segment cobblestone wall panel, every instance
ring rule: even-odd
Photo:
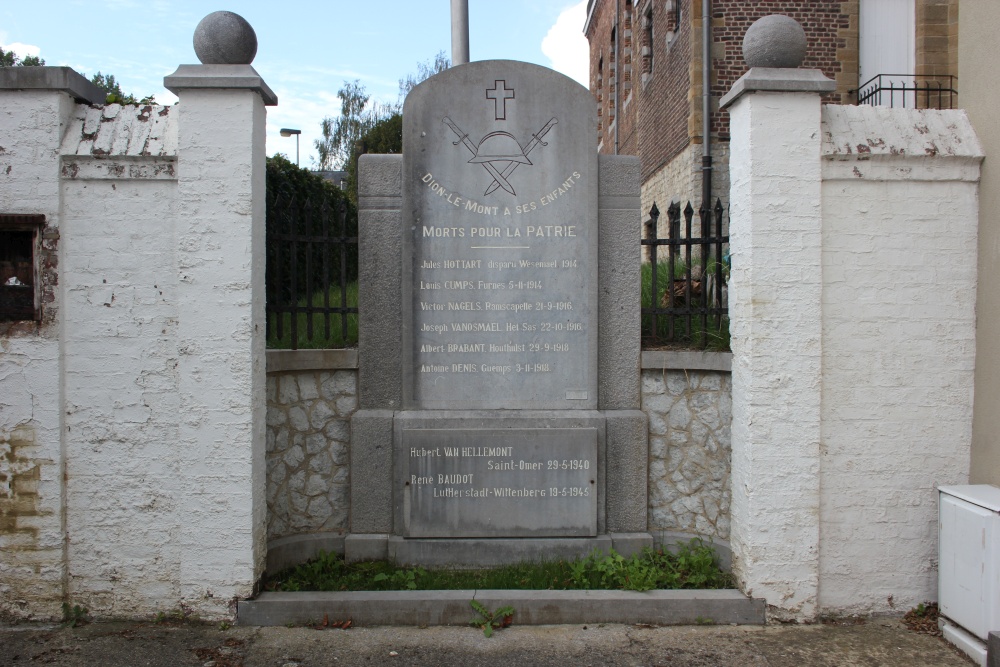
[[[268,375],[267,444],[267,476],[268,540],[311,532],[346,532],[348,528],[349,504],[349,469],[350,417],[357,408],[356,372],[352,370],[304,371]]]
[[[650,429],[649,472],[649,527],[651,531],[695,534],[716,541],[725,541],[729,539],[730,472],[731,374],[713,371],[645,370],[642,375],[642,406],[649,418]]]

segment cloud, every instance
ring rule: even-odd
[[[586,20],[586,0],[582,0],[578,4],[568,7],[560,13],[555,23],[542,40],[541,49],[544,55],[549,58],[552,68],[574,79],[585,86],[589,86],[589,44],[583,33],[583,27]]]
[[[22,59],[28,56],[39,56],[41,51],[38,46],[16,42],[5,44],[0,43],[0,47],[8,51],[13,51],[18,57]]]

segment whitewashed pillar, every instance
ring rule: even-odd
[[[179,324],[179,355],[177,369],[181,410],[177,447],[189,463],[183,471],[179,535],[181,553],[180,580],[182,598],[193,607],[216,613],[222,601],[249,596],[264,567],[266,555],[265,458],[265,105],[275,105],[278,99],[249,64],[183,65],[165,80],[165,86],[179,96],[177,251]]]
[[[730,112],[731,243],[732,267],[730,306],[733,359],[733,382],[731,543],[734,573],[743,592],[766,599],[773,616],[811,619],[817,612],[819,565],[821,346],[821,92],[834,89],[834,82],[815,70],[752,67],[721,102]]]

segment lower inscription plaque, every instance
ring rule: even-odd
[[[597,462],[598,434],[595,428],[564,429],[403,429],[402,434],[402,455],[408,458],[408,473],[402,483],[404,534],[409,537],[546,537],[595,536],[597,532]]]

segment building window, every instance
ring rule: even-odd
[[[651,2],[643,18],[643,25],[644,35],[642,51],[643,59],[643,72],[646,74],[651,74],[653,70],[654,35],[653,28],[653,9]]]
[[[622,36],[624,41],[621,47],[622,55],[622,73],[623,109],[627,108],[631,96],[632,78],[632,69],[634,58],[634,53],[633,46],[634,42],[633,29],[633,5],[631,0],[626,0],[624,8],[623,24],[624,32]]]
[[[604,95],[604,59],[602,55],[598,62],[596,85],[595,87],[597,94],[597,98],[599,105],[602,104]]]
[[[680,31],[681,23],[681,0],[668,0],[666,4],[667,18],[667,30],[665,38],[665,43],[668,48],[672,45]],[[650,40],[653,35],[650,34]]]
[[[38,259],[39,255],[41,230],[45,223],[44,215],[0,215],[0,321],[8,321],[41,320]]]
[[[617,61],[618,57],[617,48],[617,31],[616,27],[612,27],[610,38],[610,70],[608,80],[609,84],[608,89],[608,94],[606,102],[608,111],[609,125],[614,122],[616,113],[617,77]]]

